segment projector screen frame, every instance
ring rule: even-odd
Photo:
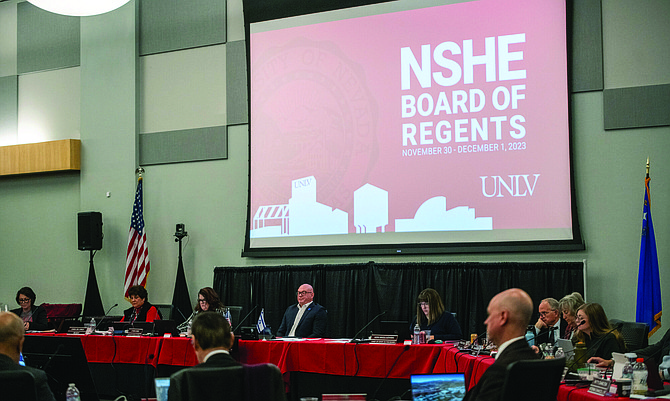
[[[336,5],[319,3],[309,4],[293,0],[280,0],[271,2],[269,7],[260,7],[251,0],[244,0],[245,28],[248,72],[247,79],[249,126],[249,163],[247,221],[245,229],[245,241],[242,257],[292,257],[345,256],[447,254],[482,253],[554,252],[569,252],[584,251],[586,247],[580,231],[576,200],[573,159],[571,79],[572,9],[572,0],[565,0],[566,8],[565,28],[567,59],[567,101],[569,170],[572,231],[573,238],[569,240],[477,242],[423,243],[337,245],[288,247],[264,247],[252,248],[250,234],[251,220],[254,212],[251,208],[251,130],[251,77],[250,24],[284,18],[366,5],[391,2],[389,1],[355,1],[347,0]]]

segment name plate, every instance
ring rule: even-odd
[[[75,335],[85,335],[86,333],[87,328],[85,327],[70,327],[68,330],[68,334]]]
[[[396,344],[398,336],[396,335],[371,334],[371,343],[382,344]]]
[[[141,328],[129,328],[128,331],[127,336],[130,337],[141,337],[143,332],[143,329]]]
[[[598,378],[594,378],[593,381],[589,387],[588,392],[602,396],[605,396],[609,391],[612,381],[610,380],[602,379]]]

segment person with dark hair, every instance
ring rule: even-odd
[[[196,315],[201,312],[208,311],[213,311],[223,315],[232,327],[232,321],[230,311],[224,306],[215,290],[210,287],[204,287],[198,291],[198,301],[195,306],[194,310],[187,320],[178,326],[178,329],[183,332],[186,331],[191,324]]]
[[[324,307],[313,301],[314,297],[314,291],[312,286],[308,284],[303,284],[298,288],[297,295],[297,301],[299,302],[288,307],[283,317],[279,328],[276,335],[280,337],[286,336],[290,337],[315,338],[321,338],[326,336],[327,324],[327,311]]]
[[[516,288],[512,288],[498,294],[491,299],[487,309],[488,316],[485,322],[487,329],[487,336],[489,340],[499,347],[495,362],[484,372],[477,384],[467,392],[464,401],[496,401],[501,399],[503,385],[505,380],[507,367],[513,362],[521,360],[537,359],[541,358],[527,343],[524,336],[533,311],[533,304],[529,295],[523,290]]]
[[[23,287],[16,293],[16,301],[20,308],[10,310],[23,320],[25,330],[42,331],[49,329],[49,325],[46,308],[34,305],[36,298],[34,291],[29,287]]]
[[[124,317],[120,320],[123,322],[128,322],[132,323],[138,321],[154,322],[156,320],[161,320],[162,316],[156,307],[152,305],[148,302],[148,294],[145,288],[140,285],[129,287],[128,293],[132,306],[124,311]]]
[[[613,330],[601,305],[597,303],[586,303],[579,308],[577,312],[577,331],[572,339],[572,343],[583,342],[587,348],[587,353],[589,357],[596,357],[608,360],[612,359],[612,352],[622,353],[626,352],[625,344],[621,335],[617,330]]]
[[[192,336],[192,343],[199,363],[198,367],[223,367],[241,365],[236,361],[230,356],[229,351],[232,347],[234,342],[234,335],[228,322],[221,314],[211,311],[205,311],[200,313],[194,318],[191,330]]]
[[[0,312],[0,371],[17,371],[24,370],[29,372],[35,378],[35,389],[38,401],[55,401],[55,397],[49,387],[46,373],[42,370],[26,366],[19,365],[20,356],[25,338],[23,323],[19,317],[12,313],[6,312]]]
[[[417,312],[409,330],[412,332],[418,320],[421,331],[430,330],[430,339],[437,340],[457,340],[463,338],[461,329],[459,324],[451,313],[445,310],[444,305],[438,292],[431,288],[425,288],[419,295],[417,299]]]

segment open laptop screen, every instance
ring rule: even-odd
[[[461,401],[465,397],[466,391],[464,373],[452,373],[450,374],[439,374],[417,375],[411,375],[410,379],[412,392],[413,401],[425,401],[429,400],[436,401]]]

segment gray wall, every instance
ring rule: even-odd
[[[214,63],[226,63],[225,44],[136,58],[137,0],[133,0],[123,8],[102,16],[80,19],[81,60],[79,68],[80,86],[69,89],[79,92],[81,114],[77,125],[82,143],[82,174],[69,173],[0,178],[0,224],[5,232],[0,238],[0,301],[15,307],[14,296],[19,286],[30,285],[38,295],[38,302],[83,302],[88,268],[88,253],[77,251],[76,212],[94,210],[103,212],[105,243],[94,259],[104,307],[118,302],[127,307],[122,298],[126,240],[136,181],[134,171],[139,162],[138,139],[141,134],[174,131],[220,125],[227,129],[227,159],[148,165],[144,176],[145,210],[151,266],[147,287],[152,303],[170,303],[176,272],[178,249],[173,237],[176,223],[184,223],[189,234],[183,253],[187,280],[193,298],[198,288],[212,284],[214,266],[227,266],[362,262],[449,261],[586,261],[587,300],[602,303],[610,317],[634,321],[645,163],[647,156],[651,158],[653,213],[665,306],[670,308],[670,249],[666,246],[670,233],[670,157],[670,126],[604,131],[606,108],[601,90],[572,94],[573,162],[578,210],[587,251],[568,253],[317,258],[248,259],[239,256],[244,242],[247,196],[248,126],[226,114],[226,83],[224,70],[215,66],[195,75],[208,77],[206,82],[193,84],[210,109],[205,115],[175,113],[163,118],[160,110],[181,105],[165,103],[161,96],[190,88],[175,88],[151,73],[174,65],[184,69],[183,59],[211,57]],[[604,89],[670,84],[668,25],[661,16],[670,15],[670,2],[663,0],[604,0],[602,6],[603,58]],[[16,37],[0,35],[0,77],[16,75]],[[229,0],[227,7],[227,42],[244,41],[241,0]],[[0,34],[16,19],[17,0],[0,3]],[[40,95],[21,87],[22,81],[42,72],[19,76],[19,108]],[[210,88],[204,87],[208,80],[221,94],[220,105],[212,110]]]

